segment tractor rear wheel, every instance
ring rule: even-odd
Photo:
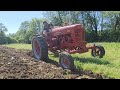
[[[33,36],[32,41],[32,49],[34,56],[37,61],[42,60],[47,61],[48,59],[48,49],[47,44],[43,37],[37,36]]]
[[[95,57],[103,58],[103,57],[105,54],[105,50],[103,46],[98,45],[98,47],[97,45],[95,49],[92,49],[91,54],[94,58]]]
[[[66,52],[61,52],[59,55],[59,62],[60,66],[64,69],[67,69],[74,70],[74,61],[70,54]]]

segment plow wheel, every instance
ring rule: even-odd
[[[70,54],[66,52],[63,52],[59,54],[59,61],[60,65],[63,69],[67,69],[74,70],[74,61]]]
[[[36,36],[38,37],[34,36],[32,40],[32,49],[34,56],[36,60],[43,60],[47,61],[48,59],[48,49],[47,44],[43,37]]]
[[[97,45],[95,49],[92,49],[91,54],[94,58],[95,57],[103,58],[104,54],[105,56],[105,51],[104,47],[103,47],[99,45],[98,47]]]

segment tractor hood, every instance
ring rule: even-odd
[[[62,27],[58,27],[53,29],[52,32],[60,31],[63,30],[63,31],[66,30],[76,28],[82,27],[82,25],[80,24],[73,24],[75,25],[71,25]]]

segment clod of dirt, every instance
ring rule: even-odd
[[[85,78],[83,79],[87,78],[91,78],[93,77],[81,76],[78,74],[73,74],[68,70],[64,70],[60,67],[57,66],[52,63],[52,60],[51,63],[47,63],[41,60],[37,62],[34,61],[33,55],[31,51],[29,50],[18,50],[13,48],[9,48],[4,46],[0,46],[0,79],[78,79]]]

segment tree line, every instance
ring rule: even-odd
[[[17,32],[13,34],[5,35],[5,33],[7,30],[7,29],[1,22],[0,27],[0,44],[7,43],[31,43],[32,36],[37,33],[39,33],[41,32],[43,28],[43,23],[41,22],[45,21],[52,22],[54,26],[64,26],[64,24],[66,21],[69,25],[74,24],[79,24],[79,23],[83,25],[85,29],[86,34],[86,41],[91,42],[120,42],[120,11],[44,11],[43,14],[44,18],[34,18],[30,21],[26,21],[22,22],[20,26],[18,31]]]

